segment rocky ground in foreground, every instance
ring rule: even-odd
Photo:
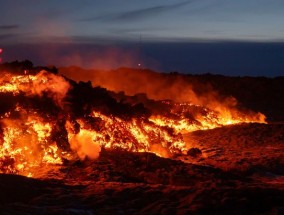
[[[284,139],[284,124],[279,123],[269,124],[253,124],[244,124],[228,126],[205,131],[196,131],[185,135],[184,137],[189,147],[201,149],[202,154],[196,156],[192,156],[185,158],[192,162],[198,164],[207,165],[219,168],[225,171],[232,171],[247,175],[262,173],[269,174],[277,174],[284,175],[284,153],[283,149]]]
[[[283,140],[284,130],[284,125],[280,124],[265,125],[261,124],[244,124],[210,130],[190,133],[185,136],[189,143],[196,153],[190,153],[186,156],[180,156],[173,159],[162,158],[150,153],[131,153],[119,150],[109,151],[102,151],[98,160],[92,160],[68,162],[61,166],[42,168],[38,171],[38,180],[14,175],[0,175],[1,192],[0,197],[0,206],[1,214],[237,214],[258,214],[277,215],[284,214],[284,187],[283,154],[284,144]]]

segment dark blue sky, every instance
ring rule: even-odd
[[[284,0],[158,0],[152,1],[120,0],[0,0],[0,48],[4,49],[2,56],[5,61],[29,59],[37,64],[76,65],[88,67],[109,68],[121,66],[136,66],[139,62],[145,67],[167,71],[172,71],[176,70],[184,72],[201,73],[207,72],[231,75],[258,75],[271,76],[284,75]]]

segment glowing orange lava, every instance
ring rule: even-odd
[[[70,111],[70,104],[65,100],[72,86],[64,77],[45,71],[41,71],[34,75],[29,75],[26,70],[21,76],[6,72],[0,77],[0,95],[6,95],[15,100],[15,104],[11,103],[11,109],[1,113],[0,118],[0,162],[0,173],[13,173],[28,176],[33,176],[36,168],[45,165],[60,165],[64,160],[77,156],[82,159],[89,158],[97,158],[102,148],[119,148],[125,150],[137,152],[152,152],[167,158],[176,153],[185,153],[187,149],[181,133],[218,127],[237,123],[260,122],[265,122],[265,116],[259,113],[247,115],[235,110],[225,109],[221,107],[217,111],[187,103],[174,103],[165,105],[172,105],[169,115],[153,114],[148,118],[138,116],[126,119],[112,114],[106,114],[92,106],[90,113],[76,118]],[[36,108],[31,108],[28,103],[34,100],[38,101]],[[46,105],[52,104],[54,111],[46,110]],[[193,108],[203,111],[190,114]],[[63,144],[68,140],[69,149]],[[58,115],[53,116],[54,112]]]
[[[185,116],[186,109],[191,107],[193,104],[185,103],[176,103],[175,106],[179,106],[179,108],[170,110],[175,117],[170,118],[170,117],[156,115],[152,115],[149,120],[157,125],[164,126],[168,126],[172,128],[177,132],[186,133],[198,130],[205,130],[223,126],[244,123],[266,123],[264,114],[258,113],[250,113],[245,114],[238,111],[234,109],[231,110],[223,107],[221,111],[217,111],[211,110],[207,108],[203,108],[203,114],[198,114],[194,116],[194,120]]]

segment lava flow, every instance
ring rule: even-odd
[[[152,152],[163,157],[170,157],[175,154],[187,153],[187,149],[182,134],[191,131],[209,129],[231,124],[255,122],[265,123],[265,117],[259,113],[252,113],[247,114],[237,110],[219,106],[214,109],[190,103],[180,103],[169,100],[147,100],[147,102],[127,102],[131,97],[121,98],[119,94],[112,92],[100,87],[93,87],[90,82],[76,82],[59,75],[53,71],[47,71],[36,68],[19,68],[10,70],[5,67],[1,70],[0,87],[0,98],[1,102],[0,109],[0,145],[0,173],[8,173],[19,174],[33,177],[37,168],[46,165],[61,165],[65,160],[90,158],[95,160],[103,148],[116,148],[136,152]]]

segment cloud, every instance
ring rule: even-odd
[[[11,38],[19,36],[18,34],[0,34],[0,41],[3,40],[7,40]]]
[[[17,29],[21,26],[17,25],[0,25],[0,30],[10,30]]]
[[[0,41],[6,41],[16,37],[20,35],[18,33],[14,33],[14,31],[12,34],[11,30],[18,29],[19,27],[19,25],[0,25]]]
[[[155,16],[159,15],[159,14],[174,10],[182,7],[192,2],[191,0],[187,0],[182,2],[174,4],[166,5],[162,5],[145,8],[128,11],[115,14],[110,14],[99,16],[88,18],[82,19],[78,21],[81,21],[89,22],[94,21],[117,21],[115,22],[135,21]]]

